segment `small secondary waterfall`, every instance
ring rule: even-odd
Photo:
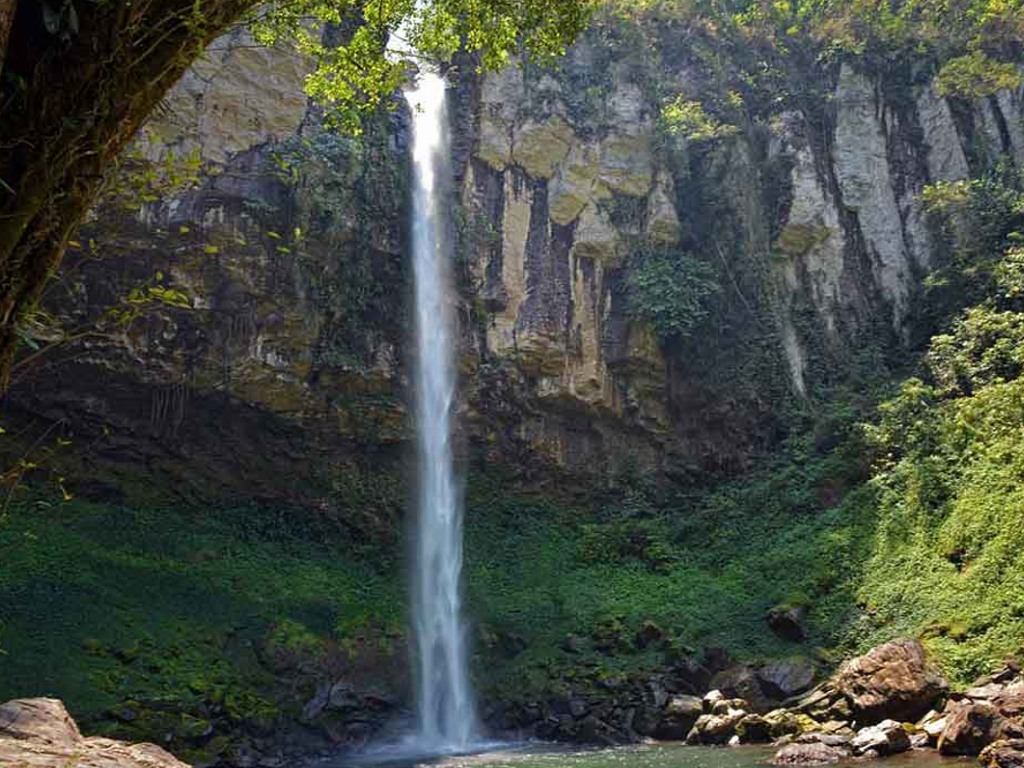
[[[416,536],[416,560],[413,575],[413,623],[417,654],[418,728],[417,741],[424,750],[456,751],[469,745],[477,728],[474,703],[468,680],[465,629],[461,615],[462,513],[453,470],[451,438],[451,414],[455,392],[452,320],[449,304],[449,263],[452,253],[444,217],[448,215],[444,195],[449,154],[445,102],[445,80],[436,74],[423,72],[407,97],[413,112],[413,159],[414,181],[412,220],[417,358],[416,373],[416,409],[418,420],[419,509]]]

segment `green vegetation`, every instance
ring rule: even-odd
[[[510,657],[499,649],[488,658],[485,689],[509,697],[528,697],[555,690],[569,682],[596,684],[609,676],[656,668],[704,647],[724,647],[739,658],[754,659],[788,655],[800,647],[773,637],[763,621],[769,608],[784,602],[808,603],[849,578],[842,565],[869,526],[861,517],[867,503],[815,514],[816,484],[826,470],[827,460],[816,460],[801,468],[794,464],[703,493],[678,495],[634,487],[610,495],[596,517],[587,509],[561,508],[542,498],[511,497],[496,487],[472,492],[467,550],[471,602],[480,621],[497,636],[523,638],[525,649]],[[848,591],[817,611],[811,644],[832,642],[850,604]],[[665,633],[662,642],[644,646],[635,637],[648,622]],[[570,634],[578,639],[570,648],[566,641]]]
[[[486,696],[537,697],[571,684],[596,685],[719,645],[743,660],[811,653],[826,664],[900,633],[922,635],[960,684],[1018,646],[1024,631],[1024,325],[1024,186],[1017,172],[1003,165],[974,180],[934,185],[922,199],[951,244],[948,261],[928,280],[931,339],[913,376],[895,385],[866,343],[868,361],[842,382],[816,375],[808,403],[785,401],[785,423],[753,470],[726,479],[705,477],[687,486],[656,485],[633,471],[597,487],[536,490],[494,468],[470,471],[467,498],[467,593],[476,632],[475,675]],[[187,754],[212,724],[268,723],[299,711],[318,674],[391,674],[402,663],[405,601],[400,567],[401,482],[391,474],[339,473],[328,479],[336,505],[317,510],[126,508],[71,500],[61,505],[20,497],[0,518],[0,698],[47,693],[62,696],[89,728],[131,737],[172,737]],[[723,161],[740,127],[796,106],[818,116],[835,62],[856,54],[867,67],[900,67],[912,59],[951,96],[970,99],[1018,83],[1010,41],[1019,38],[1019,8],[991,0],[972,0],[938,17],[931,3],[735,3],[730,6],[622,1],[601,14],[597,32],[633,45],[640,26],[609,32],[617,12],[673,30],[691,23],[695,71],[716,86],[700,94],[660,94],[665,146],[679,175],[687,241],[673,251],[636,247],[624,278],[630,314],[652,326],[662,341],[707,362],[731,408],[743,391],[775,406],[790,388],[765,359],[769,330],[766,263],[746,259],[740,243],[735,165]],[[372,332],[399,317],[394,306],[404,276],[385,253],[376,225],[400,208],[400,170],[388,154],[381,105],[405,71],[381,56],[383,35],[411,14],[411,35],[420,49],[451,60],[461,39],[488,66],[497,66],[523,37],[543,56],[555,53],[581,22],[584,4],[569,4],[548,18],[539,3],[434,2],[415,12],[409,2],[368,5],[342,45],[322,45],[319,28],[299,28],[300,8],[324,23],[351,22],[332,4],[305,0],[276,8],[260,21],[262,40],[292,32],[321,63],[310,90],[333,107],[335,122],[364,129],[358,138],[325,134],[281,146],[276,160],[282,178],[305,185],[296,193],[309,197],[288,239],[268,231],[279,253],[294,252],[320,306],[336,310],[318,338],[315,363],[340,371],[369,365]],[[796,645],[769,632],[765,613],[781,605],[806,607],[808,639]],[[379,438],[385,428],[366,415],[393,404],[386,393],[352,392],[353,434]],[[587,121],[603,107],[599,84],[570,70],[572,118]],[[828,232],[820,227],[793,228],[773,238],[767,224],[763,237],[787,257],[805,254]],[[355,209],[361,221],[352,258],[338,263],[329,234]],[[133,305],[186,303],[161,275],[127,299]],[[487,222],[461,222],[466,241],[488,243]],[[187,162],[179,181],[192,183]],[[148,195],[160,179],[146,177]]]
[[[688,489],[658,488],[636,476],[619,477],[604,492],[561,504],[476,483],[470,494],[470,591],[489,636],[518,638],[518,643],[496,643],[485,683],[524,695],[569,684],[598,683],[610,676],[663,665],[684,652],[719,645],[741,658],[764,658],[803,650],[831,663],[900,634],[921,635],[956,683],[964,685],[1018,647],[1024,630],[1024,323],[1024,250],[1019,247],[1021,181],[1004,169],[972,182],[928,191],[930,203],[957,215],[962,236],[932,290],[954,284],[967,308],[953,312],[951,294],[939,291],[937,322],[947,327],[931,339],[918,372],[896,388],[877,375],[813,393],[807,405],[793,408],[791,436],[756,471],[726,481]],[[806,607],[809,637],[803,649],[772,636],[763,619],[776,604]],[[654,623],[665,637],[653,647],[636,641],[642,627]]]
[[[995,265],[996,291],[991,299],[962,313],[947,333],[934,336],[926,358],[925,380],[910,378],[895,397],[882,405],[880,422],[868,431],[879,448],[882,470],[873,481],[879,493],[879,524],[873,551],[861,589],[865,623],[925,633],[934,648],[962,680],[982,672],[1001,654],[1013,649],[1024,632],[1024,503],[1021,487],[1024,464],[1024,307],[1020,300],[1024,274],[1024,254],[1013,248]]]
[[[258,41],[269,46],[288,39],[318,63],[305,85],[308,93],[326,107],[328,121],[354,133],[361,131],[361,117],[386,104],[408,75],[408,64],[399,57],[384,55],[390,35],[396,35],[397,49],[412,59],[448,63],[458,54],[469,54],[481,70],[493,70],[507,64],[511,55],[524,49],[538,60],[549,61],[564,52],[568,43],[585,27],[592,4],[585,0],[552,3],[540,0],[494,2],[482,0],[435,0],[425,3],[394,0],[352,5],[329,0],[284,0],[256,10],[250,24]],[[324,34],[329,27],[344,29],[342,33]]]
[[[398,579],[388,567],[338,556],[339,536],[328,537],[307,517],[261,509],[241,509],[216,513],[114,508],[77,501],[57,506],[42,502],[15,504],[0,531],[0,607],[5,655],[0,656],[0,698],[48,694],[62,697],[88,728],[132,738],[160,739],[170,731],[174,747],[187,753],[193,746],[187,724],[217,718],[222,725],[270,721],[282,712],[294,714],[312,691],[300,682],[342,644],[358,643],[367,631],[389,643],[400,642],[404,603]],[[277,674],[288,676],[286,686],[276,680]]]
[[[699,101],[686,101],[681,97],[677,97],[664,105],[661,112],[662,129],[671,136],[680,136],[688,141],[697,142],[723,138],[738,133],[737,126],[725,124],[706,113]]]
[[[1024,470],[1024,344],[1024,255],[1012,249],[995,270],[1000,293],[989,302],[969,310],[930,346],[926,382],[912,378],[882,408],[875,426],[859,429],[859,409],[840,403],[808,416],[807,429],[789,440],[775,458],[751,474],[707,488],[656,487],[634,473],[618,476],[608,487],[578,495],[531,491],[490,475],[472,474],[467,497],[467,576],[470,611],[477,624],[476,680],[486,694],[510,698],[539,696],[571,685],[592,685],[662,665],[708,646],[722,646],[738,657],[753,660],[813,651],[826,663],[902,632],[922,635],[961,684],[1015,647],[1024,628],[1024,500],[1019,486]],[[302,705],[302,696],[281,700],[274,670],[294,671],[336,650],[358,655],[367,642],[400,643],[404,603],[400,577],[383,550],[349,547],[341,530],[310,527],[307,516],[254,509],[197,513],[126,510],[74,502],[66,505],[20,504],[0,533],[0,603],[6,655],[0,658],[0,696],[51,693],[65,697],[88,724],[134,736],[156,727],[151,710],[177,713],[176,731],[187,742],[187,723],[207,717],[211,700],[231,699],[234,719],[266,719]],[[803,647],[772,636],[763,620],[770,607],[786,604],[807,607],[809,637]],[[139,707],[149,716],[125,723],[110,716],[125,706]],[[638,639],[653,626],[657,642]],[[868,481],[870,457],[878,462]]]
[[[688,337],[708,314],[707,299],[719,290],[714,271],[710,266],[688,254],[642,249],[635,252],[631,260],[628,276],[628,302],[630,315],[649,324],[663,341]]]

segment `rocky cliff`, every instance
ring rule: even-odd
[[[913,346],[929,320],[923,279],[947,257],[948,237],[928,220],[920,195],[929,183],[959,180],[1003,155],[1024,164],[1023,93],[1009,90],[975,102],[942,98],[928,74],[894,83],[851,62],[823,71],[822,98],[798,109],[741,121],[715,136],[680,136],[666,129],[660,111],[669,96],[697,99],[709,85],[693,71],[682,40],[627,54],[595,33],[580,42],[554,71],[528,64],[480,77],[468,66],[452,73],[454,216],[461,301],[463,422],[475,455],[524,468],[552,464],[589,475],[634,466],[684,477],[743,468],[786,430],[787,409],[852,374],[864,349],[892,357]],[[139,463],[188,497],[224,493],[328,506],[338,473],[399,465],[410,426],[405,394],[407,121],[401,106],[368,120],[360,137],[343,137],[322,129],[318,111],[300,94],[305,63],[290,53],[256,48],[238,31],[221,40],[177,87],[141,138],[133,162],[200,158],[202,177],[185,187],[100,208],[73,250],[48,305],[78,337],[22,364],[8,404],[13,418],[67,429],[92,447],[73,469],[78,479],[103,474],[94,491],[119,495],[138,478]],[[658,332],[635,280],[650,254],[701,263],[718,287],[700,298],[700,319],[685,333]]]

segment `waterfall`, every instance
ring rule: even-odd
[[[416,642],[418,727],[417,742],[426,751],[455,751],[468,747],[476,731],[476,715],[468,678],[465,630],[461,614],[462,516],[453,470],[451,435],[451,413],[455,394],[454,343],[449,302],[449,263],[453,254],[447,232],[445,195],[449,154],[445,102],[445,81],[435,73],[423,72],[407,97],[413,112],[413,167],[414,175],[412,238],[415,285],[416,365],[416,411],[418,422],[418,447],[419,489],[415,563],[413,574],[413,626]]]

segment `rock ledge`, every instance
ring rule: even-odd
[[[76,768],[189,768],[186,764],[178,760],[160,747],[150,744],[129,744],[108,739],[84,737],[60,700],[37,698],[12,700],[0,706],[0,765],[21,768],[65,768],[72,765]]]

